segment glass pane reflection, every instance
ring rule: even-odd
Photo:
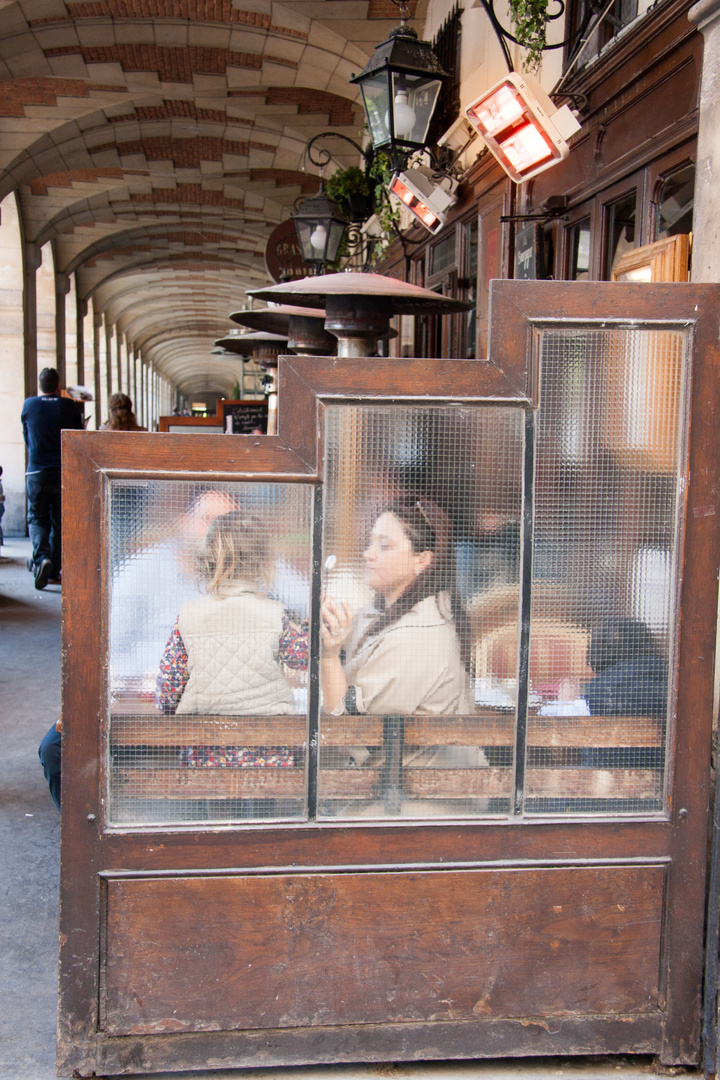
[[[506,619],[517,628],[523,434],[523,413],[511,408],[387,407],[330,407],[327,413],[324,555],[329,557],[321,674],[325,711],[320,722],[321,765],[318,784],[321,817],[447,817],[509,812],[513,787],[517,654],[490,655],[483,644]]]
[[[686,343],[684,332],[637,329],[548,332],[542,346],[542,397],[538,420],[530,677],[533,694],[529,724],[525,808],[533,812],[636,812],[661,810],[663,804],[665,751],[675,613],[676,539],[679,531],[680,407]]]
[[[109,804],[112,825],[297,816],[305,813],[305,767],[307,688],[307,629],[310,571],[310,490],[307,485],[116,480],[110,484],[108,689],[110,701]]]

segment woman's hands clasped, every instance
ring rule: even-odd
[[[326,595],[322,601],[321,610],[321,631],[323,650],[327,652],[339,654],[341,648],[347,639],[353,622],[353,611],[346,603],[337,601]]]

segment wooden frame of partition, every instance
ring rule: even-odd
[[[720,364],[716,327],[717,287],[497,282],[492,289],[490,361],[364,360],[291,356],[281,361],[279,395],[293,406],[281,411],[278,437],[192,438],[66,432],[64,485],[65,573],[63,704],[64,726],[60,1016],[58,1068],[79,1075],[195,1070],[221,1060],[224,1067],[583,1053],[659,1053],[666,1063],[698,1061],[716,611],[720,529],[715,500],[719,473],[715,390]],[[106,716],[103,648],[108,625],[104,594],[104,486],[108,478],[265,479],[322,484],[323,410],[329,402],[511,404],[532,412],[539,395],[538,329],[607,321],[693,326],[695,355],[691,393],[677,685],[678,709],[668,814],[626,819],[391,822],[315,821],[216,828],[108,829],[103,817]],[[347,983],[348,1020],[326,1023],[311,1016],[318,995],[297,986],[308,1020],[264,1028],[256,1022],[243,1029],[222,1018],[186,1031],[169,1021],[136,1030],[107,1028],[107,934],[113,928],[113,958],[132,927],[133,897],[142,896],[146,916],[162,909],[162,931],[176,942],[180,930],[172,925],[175,888],[195,897],[199,934],[204,911],[234,911],[246,888],[280,918],[286,886],[301,889],[286,947],[301,947],[323,993],[329,971],[346,969],[348,938],[325,936],[330,895],[364,897],[361,936],[368,944],[375,979],[383,979],[383,940],[376,912],[398,904],[399,927],[411,926],[415,910],[438,913],[435,942],[455,917],[469,934],[480,888],[505,946],[496,954],[488,942],[467,970],[458,951],[441,959],[462,984],[480,958],[510,966],[518,1005],[503,1012],[486,996],[463,1016],[397,1015],[391,1004],[380,1018],[364,1011],[362,988]],[[548,1020],[541,992],[534,994],[533,960],[543,937],[526,899],[534,895],[539,910],[571,909],[591,889],[601,921],[627,891],[640,927],[662,910],[657,1000],[649,1007],[588,1012],[579,1007]],[[614,1001],[631,1000],[635,970],[614,968],[606,973]],[[567,944],[552,982],[579,974],[580,954]],[[193,971],[191,954],[167,985],[170,998]],[[270,968],[260,981],[266,993],[275,993]],[[405,944],[414,963],[420,961],[410,936]],[[131,920],[121,926],[109,903]],[[72,542],[82,525],[83,543]]]

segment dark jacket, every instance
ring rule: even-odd
[[[587,700],[591,715],[620,716],[643,716],[660,718],[664,716],[667,708],[667,670],[664,660],[658,656],[641,656],[610,666],[587,683],[581,694]]]
[[[83,429],[83,421],[80,413],[73,400],[57,395],[41,395],[25,399],[21,415],[24,437],[28,452],[27,472],[31,473],[51,468],[59,468],[61,464],[61,430],[66,429]]]

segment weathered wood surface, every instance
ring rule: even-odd
[[[155,711],[151,714],[137,713],[124,715],[113,712],[111,743],[118,746],[144,745],[157,747],[180,745],[304,745],[307,737],[307,720],[303,717],[222,717],[164,716]],[[588,717],[531,717],[528,721],[528,747],[660,747],[663,741],[661,721],[650,718]],[[405,721],[406,743],[416,745],[513,746],[515,737],[515,720],[512,714],[481,710],[477,715],[458,717],[407,717]],[[320,721],[320,746],[381,745],[383,740],[382,717],[360,716],[322,717]]]
[[[103,961],[107,974],[106,1031],[112,1035],[189,1031],[457,1020],[492,1017],[549,1017],[646,1012],[657,1008],[664,880],[663,866],[522,869],[516,870],[436,871],[296,874],[109,881],[107,887],[107,946]]]
[[[116,796],[134,799],[176,800],[201,798],[226,799],[268,797],[305,797],[305,769],[296,767],[193,767],[163,768],[118,766],[113,775]],[[527,770],[526,796],[533,798],[586,798],[619,800],[657,799],[662,794],[662,776],[657,771],[636,769],[547,768]],[[513,773],[510,768],[438,768],[409,766],[403,769],[403,793],[409,798],[463,799],[509,797],[512,791]],[[320,769],[318,786],[321,798],[370,799],[380,795],[380,768]]]
[[[294,360],[287,389],[297,393],[278,437],[155,436],[73,432],[64,436],[64,527],[84,542],[66,547],[63,700],[68,783],[63,802],[59,1072],[86,1075],[232,1065],[460,1057],[575,1052],[660,1052],[665,1063],[697,1061],[702,971],[704,892],[717,592],[711,589],[720,556],[720,517],[717,513],[718,393],[717,286],[505,283],[493,294],[493,356],[488,364],[452,362],[374,365],[372,361]],[[538,370],[526,345],[549,324],[620,318],[641,322],[653,317],[692,326],[693,346],[688,458],[681,465],[687,511],[682,539],[682,606],[677,624],[678,664],[672,676],[678,704],[668,782],[667,815],[500,821],[254,823],[251,827],[107,828],[108,723],[104,645],[107,641],[106,477],[321,480],[323,410],[325,401],[535,401]],[[497,886],[484,893],[439,868],[473,861],[497,877]],[[546,917],[575,896],[583,900],[568,916],[575,929],[562,931]],[[537,738],[563,739],[573,722],[543,720]],[[495,718],[497,745],[507,745],[508,716]],[[113,1037],[112,1031],[165,1031],[168,1023],[176,1034]],[[368,971],[385,998],[365,997],[363,979]],[[326,867],[321,886],[305,886],[311,867]],[[363,867],[355,894],[342,866]],[[425,885],[419,862],[443,882],[435,889]],[[202,886],[217,873],[238,887]],[[327,1017],[354,1014],[361,1020],[330,1026]],[[254,867],[263,888],[243,886]],[[244,949],[264,958],[249,970]],[[433,1002],[426,970],[439,979]],[[132,882],[112,878],[123,871],[139,875]],[[300,881],[292,905],[285,886]],[[644,722],[638,745],[651,745]],[[616,887],[626,870],[628,890]]]

